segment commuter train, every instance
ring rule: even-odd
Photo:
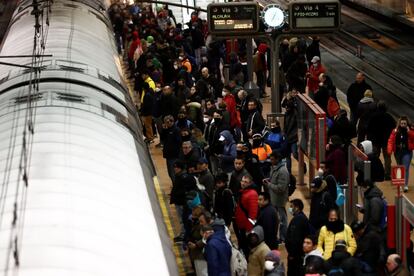
[[[0,65],[0,223],[0,275],[112,275],[178,275],[178,269],[159,205],[154,186],[154,167],[143,137],[137,113],[122,77],[121,65],[113,38],[113,32],[105,10],[109,1],[99,0],[62,0],[44,1],[22,0],[11,20],[8,31],[0,47],[0,56],[20,56],[1,60],[28,68]],[[45,45],[44,55],[36,66],[42,71],[37,77],[38,88],[33,85],[32,58],[27,56],[33,54],[35,17],[32,12],[34,2],[38,2],[43,11],[40,17]],[[50,4],[48,30],[46,25],[47,4]]]

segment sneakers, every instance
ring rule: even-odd
[[[174,241],[174,243],[182,243],[184,240],[185,239],[181,236],[177,236],[173,239]]]
[[[405,194],[407,191],[408,193],[408,187],[406,185],[403,190]]]

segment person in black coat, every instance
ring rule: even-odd
[[[277,214],[277,210],[270,204],[270,196],[268,192],[260,192],[258,200],[259,208],[259,212],[256,224],[262,226],[264,233],[264,240],[265,242],[271,250],[279,248],[278,247],[277,237],[279,225],[279,219]]]
[[[356,76],[356,78],[355,82],[351,84],[347,91],[347,100],[351,113],[351,123],[355,126],[356,126],[357,120],[356,116],[358,104],[359,102],[363,97],[366,90],[372,90],[371,86],[365,82],[365,77],[364,73],[360,72],[358,72]]]
[[[356,221],[351,224],[352,230],[355,236],[357,244],[357,249],[353,257],[357,258],[361,262],[362,272],[366,273],[366,275],[376,275],[376,273],[380,267],[380,262],[385,261],[386,255],[385,251],[382,245],[383,243],[380,234],[374,231],[369,231],[366,226],[366,224],[360,221]]]
[[[248,103],[249,116],[248,117],[246,124],[246,133],[247,133],[249,137],[251,137],[256,133],[262,133],[265,127],[265,122],[263,117],[261,113],[258,109],[258,103],[256,99],[251,99]]]
[[[178,158],[180,153],[181,145],[181,139],[180,132],[179,128],[174,125],[174,119],[172,115],[167,115],[169,116],[164,117],[164,122],[162,126],[163,128],[161,134],[161,138],[163,145],[163,158],[167,159],[166,160],[168,173],[173,183],[174,182],[175,176],[173,166],[175,162]]]
[[[345,147],[346,147],[351,143],[351,139],[355,137],[356,137],[356,129],[354,125],[348,119],[346,110],[342,109],[341,108],[338,115],[334,117],[334,119],[332,127],[328,129],[328,137],[336,136],[341,137],[344,143]]]
[[[305,57],[303,56],[299,56],[297,60],[289,67],[287,72],[286,75],[286,80],[289,85],[290,89],[294,88],[300,92],[303,93],[305,92],[305,76],[308,69],[306,64],[305,61]]]
[[[285,244],[286,249],[288,253],[288,271],[287,275],[296,276],[301,275],[302,271],[303,242],[305,237],[310,234],[311,230],[310,224],[308,219],[303,212],[304,205],[301,199],[294,199],[290,201],[290,206],[289,211],[293,216],[293,217],[289,224],[286,237]]]
[[[321,57],[320,49],[320,45],[319,44],[320,40],[318,36],[314,36],[313,35],[311,44],[307,47],[306,52],[306,58],[308,62],[308,64],[312,64],[311,59],[315,56]]]
[[[221,173],[216,176],[215,180],[216,184],[216,187],[214,195],[214,212],[218,218],[224,219],[226,225],[229,227],[231,223],[234,213],[235,203],[232,191],[227,187],[228,177],[227,173]]]
[[[312,195],[310,207],[310,211],[309,220],[312,226],[316,229],[320,229],[326,223],[328,216],[329,210],[330,210],[336,207],[335,200],[330,193],[328,187],[327,182],[320,177],[315,177],[311,183],[310,188]]]
[[[367,132],[367,139],[372,141],[373,146],[375,151],[378,155],[382,152],[384,160],[385,180],[390,180],[391,166],[391,157],[387,150],[387,145],[388,139],[392,131],[396,126],[396,122],[394,118],[387,112],[387,104],[383,101],[379,101],[377,106],[377,110],[371,117],[368,123]]]
[[[325,270],[326,274],[332,275],[331,274],[333,270],[337,271],[339,269],[343,270],[343,275],[351,275],[358,276],[362,275],[360,266],[360,262],[355,258],[351,256],[349,252],[347,252],[347,244],[345,240],[337,240],[335,243],[335,248],[332,252],[331,258],[325,262]]]
[[[161,99],[160,105],[160,109],[162,113],[162,117],[164,117],[168,115],[172,115],[175,118],[177,118],[178,112],[180,107],[178,101],[177,97],[173,94],[173,89],[169,86],[165,86],[163,89],[163,95]]]

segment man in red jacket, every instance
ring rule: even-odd
[[[253,181],[251,175],[246,175],[242,177],[241,184],[241,188],[242,188],[235,212],[235,222],[233,225],[238,241],[239,246],[243,251],[246,257],[248,255],[248,246],[246,234],[251,231],[256,222],[258,211],[258,195],[255,189]]]

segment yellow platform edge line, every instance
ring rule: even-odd
[[[168,213],[167,206],[165,199],[163,195],[159,181],[157,176],[154,176],[153,179],[155,189],[159,202],[159,203],[164,220],[167,230],[168,234],[172,240],[174,237],[174,233],[171,220]],[[173,246],[173,250],[176,257],[176,260],[180,275],[185,274],[184,262],[180,256],[180,253],[177,247],[178,246]]]

